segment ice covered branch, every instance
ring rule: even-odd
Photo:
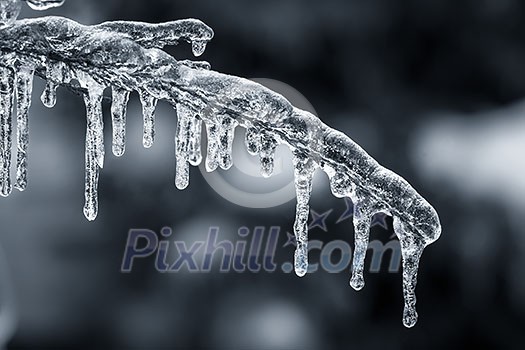
[[[403,262],[403,282],[405,305],[403,322],[409,328],[417,321],[415,289],[418,264],[423,249],[439,237],[441,229],[437,212],[404,179],[380,165],[346,135],[327,126],[310,113],[293,107],[284,97],[252,81],[212,71],[207,62],[177,61],[159,48],[183,41],[191,43],[195,56],[202,54],[208,41],[213,37],[213,31],[201,21],[191,19],[159,24],[128,22],[111,22],[93,26],[84,26],[65,18],[46,17],[16,21],[0,30],[1,59],[0,64],[0,193],[7,197],[11,191],[10,168],[13,103],[16,95],[17,153],[17,172],[15,187],[23,191],[27,184],[28,111],[30,103],[32,80],[35,72],[48,81],[41,101],[50,108],[55,104],[57,86],[62,85],[72,86],[83,95],[87,111],[85,197],[84,213],[88,220],[95,220],[98,211],[97,194],[99,171],[103,166],[105,157],[102,110],[103,90],[109,86],[112,91],[113,154],[120,156],[125,152],[126,106],[131,90],[139,93],[143,111],[143,145],[150,148],[155,138],[155,107],[158,100],[168,101],[177,111],[177,130],[175,138],[176,188],[185,189],[189,182],[189,165],[198,165],[203,159],[200,149],[202,122],[207,132],[206,170],[212,171],[218,168],[229,169],[232,165],[232,145],[235,127],[246,128],[246,145],[249,152],[260,157],[262,174],[272,176],[274,152],[278,144],[286,144],[293,151],[297,204],[294,231],[296,236],[295,271],[300,277],[306,274],[308,265],[307,254],[309,203],[313,174],[316,169],[322,169],[329,175],[332,193],[338,197],[350,197],[355,205],[355,248],[351,285],[358,290],[364,286],[363,269],[371,219],[375,213],[384,212],[393,216],[395,232],[401,243]]]

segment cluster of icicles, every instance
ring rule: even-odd
[[[404,179],[380,165],[347,136],[328,127],[310,113],[295,108],[283,97],[251,81],[211,71],[207,62],[177,61],[158,48],[182,41],[191,42],[194,55],[201,55],[214,32],[198,20],[184,20],[155,25],[131,22],[111,22],[89,27],[61,18],[49,17],[39,19],[18,21],[0,31],[0,46],[2,53],[0,64],[0,175],[1,195],[8,196],[12,188],[10,179],[13,105],[16,97],[17,152],[15,189],[24,190],[27,185],[28,115],[31,100],[33,75],[38,74],[48,82],[40,100],[48,107],[55,106],[57,86],[66,85],[82,91],[86,107],[87,123],[85,154],[85,199],[84,214],[88,220],[95,220],[98,208],[97,191],[99,171],[103,166],[105,157],[102,106],[104,89],[109,85],[112,90],[112,152],[119,157],[125,152],[126,108],[130,92],[134,90],[139,93],[143,114],[143,144],[147,149],[153,145],[155,137],[155,110],[158,99],[166,100],[175,107],[177,115],[177,129],[175,137],[176,187],[183,190],[189,183],[189,165],[198,166],[204,158],[201,152],[201,129],[204,122],[207,138],[206,170],[213,171],[218,168],[229,169],[232,165],[232,146],[235,128],[239,126],[246,128],[246,145],[249,153],[260,157],[262,175],[272,175],[275,148],[280,144],[287,144],[293,152],[297,201],[294,231],[297,243],[294,266],[297,275],[304,276],[308,268],[308,234],[309,202],[314,171],[320,167],[329,175],[332,193],[338,197],[350,197],[354,203],[355,247],[350,285],[358,291],[364,286],[363,272],[371,219],[375,213],[384,212],[394,216],[394,229],[401,243],[403,261],[404,325],[411,328],[417,321],[415,290],[419,260],[424,248],[439,237],[441,230],[437,213]]]

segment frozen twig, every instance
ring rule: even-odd
[[[86,185],[84,213],[89,220],[95,220],[98,211],[97,192],[99,171],[105,162],[102,108],[103,91],[107,86],[112,88],[113,153],[119,157],[125,151],[125,114],[129,91],[136,91],[140,94],[144,117],[144,146],[149,147],[154,143],[155,127],[154,109],[158,100],[166,100],[176,109],[178,117],[175,160],[177,165],[175,184],[181,190],[189,184],[189,165],[198,165],[202,159],[200,152],[201,124],[205,124],[208,134],[207,170],[212,171],[218,167],[228,169],[231,165],[231,154],[234,131],[237,126],[247,129],[246,143],[249,152],[260,156],[262,173],[267,177],[272,175],[275,148],[280,144],[287,144],[293,152],[297,198],[297,209],[294,230],[296,236],[295,271],[301,277],[307,272],[309,201],[314,171],[319,168],[328,173],[333,194],[339,197],[350,197],[356,206],[354,221],[356,241],[351,284],[357,290],[364,286],[363,269],[371,218],[375,213],[384,212],[393,216],[395,232],[400,239],[403,256],[403,279],[405,306],[403,321],[407,327],[413,326],[418,318],[415,309],[415,290],[418,262],[424,247],[438,239],[441,229],[437,212],[404,179],[380,165],[346,135],[327,126],[312,114],[294,107],[282,96],[252,81],[212,71],[206,62],[178,61],[160,49],[166,45],[173,45],[182,40],[191,43],[195,55],[200,56],[214,32],[200,21],[191,19],[159,24],[149,24],[133,22],[109,22],[93,26],[84,26],[62,17],[45,17],[18,21],[0,30],[1,67],[0,72],[0,127],[0,175],[1,195],[8,196],[11,190],[9,174],[11,134],[11,112],[16,90],[18,104],[18,122],[17,153],[21,161],[17,162],[17,188],[24,190],[26,181],[27,113],[30,101],[30,82],[34,73],[46,79],[47,83],[42,99],[47,106],[54,106],[57,86],[65,85],[84,96],[87,114],[86,151]]]

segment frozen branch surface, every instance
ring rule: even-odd
[[[203,158],[200,151],[202,122],[206,126],[208,141],[205,163],[207,170],[228,169],[232,166],[232,145],[235,127],[246,128],[246,145],[249,153],[259,155],[262,173],[267,177],[272,175],[275,148],[280,144],[289,145],[294,157],[297,208],[294,230],[296,236],[295,269],[298,276],[306,275],[308,265],[307,253],[309,205],[313,173],[319,167],[329,175],[332,193],[338,197],[350,197],[355,205],[355,247],[351,285],[358,290],[364,286],[363,271],[371,219],[375,213],[384,212],[394,217],[394,229],[401,243],[403,262],[403,286],[405,303],[403,322],[409,328],[417,321],[415,289],[418,265],[423,249],[440,237],[441,229],[437,212],[404,179],[380,165],[348,136],[327,126],[312,114],[294,107],[282,96],[250,80],[211,71],[208,62],[178,61],[160,49],[166,45],[174,45],[181,41],[189,42],[196,56],[202,54],[208,41],[213,38],[213,31],[202,22],[192,19],[156,24],[129,22],[110,22],[92,26],[84,26],[66,18],[44,17],[17,21],[0,29],[0,195],[9,196],[12,187],[9,172],[11,163],[12,113],[16,95],[17,152],[15,188],[25,190],[27,183],[28,112],[31,101],[31,87],[34,73],[48,81],[41,101],[50,108],[55,104],[57,86],[66,85],[83,95],[86,107],[87,123],[85,152],[86,162],[84,214],[88,220],[95,220],[98,211],[97,194],[99,171],[103,166],[105,155],[102,110],[103,91],[107,86],[112,88],[113,154],[120,156],[125,152],[126,106],[130,91],[138,91],[143,108],[144,129],[143,145],[150,148],[155,138],[155,107],[159,99],[169,102],[177,111],[177,132],[175,137],[176,185],[179,189],[187,188],[189,181],[189,165],[199,165]]]

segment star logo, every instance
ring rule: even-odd
[[[286,233],[287,237],[287,241],[286,242],[283,246],[284,247],[286,247],[290,245],[295,246],[297,245],[295,237],[296,236],[287,231]]]
[[[353,203],[350,198],[346,197],[344,199],[346,207],[345,211],[344,212],[340,217],[336,223],[337,224],[338,224],[348,219],[353,217],[354,213],[354,207]]]
[[[386,221],[387,215],[384,213],[377,213],[377,214],[373,216],[371,224],[372,227],[377,226],[379,226],[386,230],[388,230],[388,225]]]
[[[309,230],[311,230],[317,227],[318,227],[325,232],[329,231],[328,230],[326,224],[326,220],[333,210],[334,209],[331,209],[321,214],[319,214],[311,208],[310,212],[312,219],[309,225]]]

